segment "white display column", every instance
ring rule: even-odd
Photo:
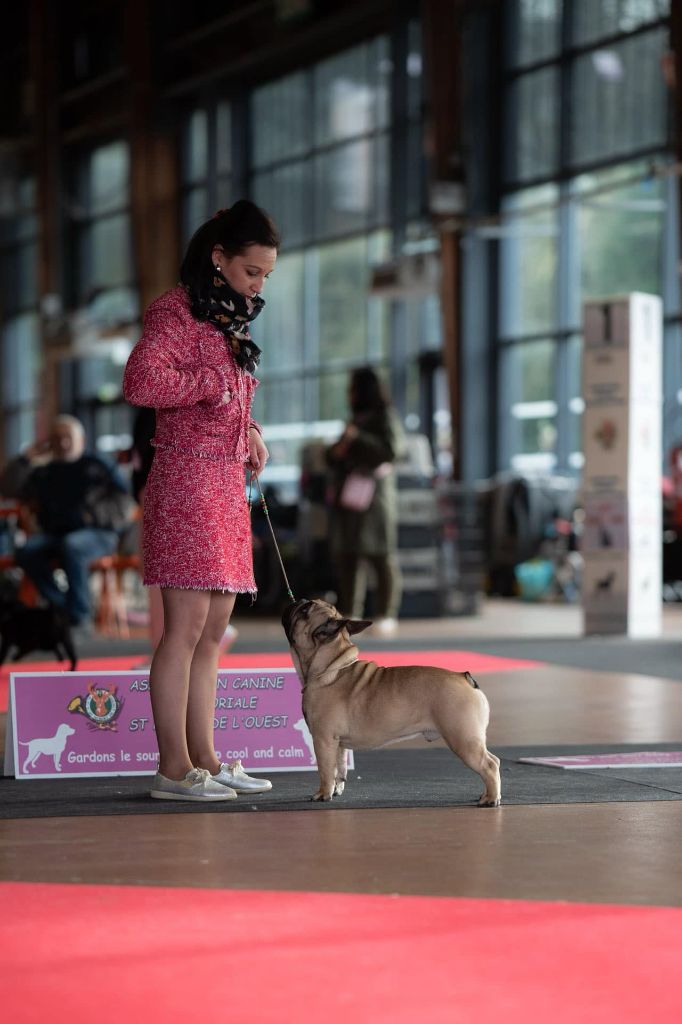
[[[658,296],[634,292],[625,296],[586,302],[584,308],[583,394],[584,398],[583,441],[584,458],[583,485],[585,516],[582,544],[584,567],[582,594],[585,634],[616,633],[636,637],[660,636],[662,612],[662,534],[661,451],[662,381],[661,377],[662,303]]]

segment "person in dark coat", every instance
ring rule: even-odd
[[[5,495],[18,497],[34,513],[38,528],[15,553],[16,562],[34,583],[44,599],[56,606],[65,608],[73,625],[90,626],[93,613],[89,582],[89,566],[94,559],[115,553],[129,512],[128,487],[120,473],[98,456],[85,451],[85,434],[82,424],[74,416],[60,415],[53,423],[48,441],[38,442],[7,465],[0,486]],[[66,594],[56,584],[53,571],[56,563],[62,568],[69,582]],[[34,461],[49,455],[49,461],[36,465]]]
[[[401,597],[401,577],[397,557],[397,497],[394,464],[404,448],[404,436],[400,422],[375,371],[368,366],[352,371],[349,384],[349,402],[352,415],[338,441],[327,450],[327,460],[333,475],[330,543],[338,574],[338,604],[341,612],[356,618],[362,617],[366,596],[368,567],[373,567],[377,583],[375,617],[375,630],[386,635],[395,632]]]

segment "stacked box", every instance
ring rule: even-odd
[[[405,478],[399,478],[399,487],[397,492],[398,514],[399,548],[406,551],[439,546],[439,527],[435,493],[431,480],[428,481],[428,486],[406,486]]]
[[[584,559],[583,590],[584,633],[620,633],[635,637],[660,636],[662,559],[661,424],[662,383],[661,379],[662,305],[659,297],[636,292],[626,296],[586,302],[584,309],[583,393],[584,397],[583,440],[584,457],[583,486],[585,517],[582,544]]]
[[[440,514],[443,525],[442,562],[445,590],[445,613],[452,615],[469,615],[477,613],[485,587],[486,536],[484,522],[483,503],[486,497],[485,485],[450,481],[441,488],[439,496]]]
[[[402,575],[403,597],[400,613],[402,617],[428,617],[441,615],[443,610],[443,585],[440,562],[440,530],[435,492],[431,478],[398,475],[398,559]]]

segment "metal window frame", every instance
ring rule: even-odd
[[[339,52],[355,49],[360,45],[371,46],[376,39],[386,36],[392,67],[387,123],[339,140],[311,144],[303,154],[256,164],[253,159],[252,124],[252,97],[258,85],[244,88],[241,92],[224,95],[208,89],[195,95],[187,112],[200,108],[208,111],[209,163],[206,177],[189,183],[181,180],[181,211],[191,188],[206,187],[213,209],[222,204],[216,193],[215,128],[217,105],[226,99],[231,104],[234,194],[253,198],[254,176],[301,163],[311,168],[316,157],[335,152],[356,141],[388,139],[389,193],[386,217],[369,218],[363,230],[353,229],[328,233],[318,231],[312,210],[303,241],[284,248],[283,253],[303,252],[304,292],[302,318],[304,329],[304,366],[295,368],[268,371],[266,381],[303,377],[306,419],[319,420],[319,379],[323,372],[350,370],[361,358],[320,365],[318,264],[320,250],[326,246],[362,238],[366,240],[376,231],[390,230],[394,250],[398,250],[406,237],[409,215],[406,206],[406,161],[410,127],[423,121],[424,98],[418,115],[409,115],[407,103],[408,90],[406,60],[410,45],[409,37],[410,25],[415,19],[410,11],[396,17],[388,31],[378,33]],[[406,328],[403,304],[392,301],[390,305],[392,348],[390,356],[390,376],[393,399],[398,408],[402,408],[405,393],[404,338]],[[312,96],[314,68],[328,60],[329,54],[320,60],[294,72],[307,74]],[[363,357],[379,366],[385,362],[373,359],[369,343]],[[421,182],[421,207],[425,210],[426,188]]]
[[[37,196],[34,191],[34,203],[29,206],[23,206],[15,212],[18,217],[35,216],[35,230],[24,237],[0,243],[0,267],[9,258],[16,255],[20,250],[29,246],[37,246],[40,240],[40,226],[37,215],[38,211]],[[24,413],[33,414],[34,420],[42,404],[38,393],[30,399],[24,399],[17,393],[17,401],[4,401],[2,412],[2,436],[5,441],[9,435],[8,424]],[[21,303],[10,310],[3,309],[3,320],[0,338],[3,348],[3,362],[5,331],[12,322],[21,317],[32,314],[39,317],[39,309],[35,302],[30,303]],[[36,274],[37,272],[37,250],[36,252]],[[6,455],[15,453],[4,452]]]
[[[576,280],[578,252],[576,215],[580,198],[571,193],[571,184],[579,175],[658,155],[670,149],[670,135],[658,145],[615,154],[607,159],[580,164],[570,162],[570,130],[573,103],[572,88],[576,60],[583,56],[669,25],[669,17],[656,19],[641,26],[631,32],[614,34],[578,46],[572,43],[575,9],[571,3],[563,2],[558,50],[553,57],[513,67],[506,59],[499,83],[502,105],[502,134],[508,145],[510,141],[508,97],[513,86],[521,77],[543,68],[557,67],[559,75],[558,124],[559,159],[556,173],[529,179],[499,181],[498,208],[505,198],[544,184],[556,184],[560,191],[558,217],[557,292],[555,299],[555,327],[542,332],[503,336],[500,331],[503,315],[500,299],[503,286],[500,245],[495,246],[495,261],[499,278],[491,284],[498,298],[495,349],[495,378],[498,387],[496,436],[497,440],[497,468],[509,468],[512,454],[510,433],[506,428],[507,406],[504,402],[503,353],[520,343],[550,339],[556,341],[555,380],[555,398],[558,407],[555,472],[576,475],[579,471],[570,465],[570,425],[572,414],[569,408],[569,340],[581,334],[582,326],[575,324],[575,301],[580,285]],[[670,217],[664,217],[662,234],[662,289],[666,308],[677,284],[677,249]],[[504,13],[507,44],[512,45],[518,28],[517,7],[509,4]],[[667,185],[669,202],[675,191],[675,182]],[[682,323],[682,311],[678,297],[679,322]],[[670,393],[668,402],[677,398]]]

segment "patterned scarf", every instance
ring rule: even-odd
[[[261,351],[251,338],[248,324],[258,316],[266,302],[259,294],[250,300],[233,289],[220,271],[214,269],[211,287],[205,297],[190,296],[191,312],[195,319],[210,322],[224,334],[228,345],[238,365],[250,373],[254,373],[259,362]]]

